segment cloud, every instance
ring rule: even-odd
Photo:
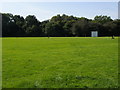
[[[20,15],[26,17],[28,15],[35,15],[36,16],[38,20],[42,21],[46,19],[47,19],[51,18],[49,17],[55,14],[53,11],[47,10],[39,6],[33,4],[23,3],[18,3],[20,4],[16,3],[4,3],[1,11],[4,13],[11,13],[15,15]]]

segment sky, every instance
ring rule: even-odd
[[[112,19],[117,19],[118,17],[118,2],[3,2],[1,6],[3,8],[0,8],[0,12],[5,13],[12,13],[14,15],[20,15],[24,17],[24,18],[28,15],[35,15],[38,20],[41,21],[47,20],[51,18],[51,17],[56,15],[58,14],[62,15],[63,14],[70,15],[68,16],[72,15],[78,17],[85,17],[91,19],[92,19],[97,15],[104,15],[111,16]]]

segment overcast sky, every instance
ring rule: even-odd
[[[104,15],[111,16],[112,19],[117,19],[118,17],[118,2],[5,2],[3,3],[2,4],[2,8],[0,8],[0,11],[3,13],[11,13],[15,15],[20,15],[26,17],[28,15],[34,15],[38,18],[37,19],[41,21],[49,19],[53,16],[59,14],[64,14],[71,15],[79,17],[85,17],[91,19],[92,19],[97,15]]]

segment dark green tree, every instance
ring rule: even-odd
[[[113,21],[110,16],[105,16],[99,15],[101,16],[95,16],[94,18],[94,22],[97,22],[101,24],[104,24],[108,22]]]
[[[66,37],[75,36],[91,36],[91,31],[98,31],[99,36],[113,36],[111,35],[119,36],[120,34],[120,21],[119,19],[113,20],[108,16],[97,16],[93,19],[95,20],[89,19],[88,19],[84,17],[78,18],[80,17],[69,16],[64,14],[62,15],[58,14],[57,16],[53,16],[51,19],[44,21],[40,22],[34,15],[29,15],[24,19],[22,16],[18,15],[14,15],[7,13],[2,13],[2,35],[5,37],[12,37],[25,36],[29,36],[33,37],[38,36],[36,37],[43,36],[60,37],[68,36]]]
[[[115,30],[117,29],[117,25],[113,22],[108,22],[103,25],[107,31],[108,35],[108,36],[112,36],[115,35]]]
[[[8,13],[6,14],[2,14],[2,33],[3,37],[6,36],[4,37],[13,36],[18,36],[18,27],[15,22],[13,18],[13,15]]]
[[[18,27],[18,36],[25,36],[25,31],[23,27],[25,23],[24,18],[23,17],[19,15],[15,15],[13,18],[15,22]]]
[[[34,15],[28,15],[25,19],[25,25],[23,26],[28,37],[29,36],[41,36],[42,32],[41,25],[39,24],[41,24]]]

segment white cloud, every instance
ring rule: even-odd
[[[24,18],[28,15],[35,15],[36,16],[38,20],[42,21],[46,19],[49,19],[51,15],[52,17],[55,13],[53,11],[47,10],[36,6],[28,5],[30,4],[24,5],[19,4],[15,5],[8,5],[9,3],[8,4],[4,4],[4,8],[3,6],[1,11],[3,12],[1,13],[12,13],[14,15],[19,15],[24,16]],[[5,8],[6,7],[8,8]]]
[[[55,9],[57,8],[55,8],[56,6],[53,8],[52,9],[47,7],[47,5],[43,6],[45,5],[39,4],[41,5],[34,3],[36,4],[32,3],[11,3],[7,2],[9,3],[4,3],[3,5],[4,7],[2,9],[2,13],[11,13],[15,15],[20,15],[26,17],[28,15],[34,15],[38,18],[37,19],[41,21],[49,19],[53,16],[57,15],[58,14],[64,14],[62,13],[69,15],[74,15],[80,17],[84,17],[82,16],[89,18],[94,18],[94,15],[100,15],[98,14],[102,15],[100,14],[104,15],[111,16],[113,19],[117,17],[117,13],[115,12],[118,12],[114,9],[110,9],[110,8],[105,9],[103,6],[103,8],[99,8],[99,7],[93,10],[94,9],[84,10],[84,14],[82,9],[82,11],[78,10],[80,9],[75,8],[74,10],[71,8],[64,9],[67,7],[61,8],[63,7],[59,8]]]

